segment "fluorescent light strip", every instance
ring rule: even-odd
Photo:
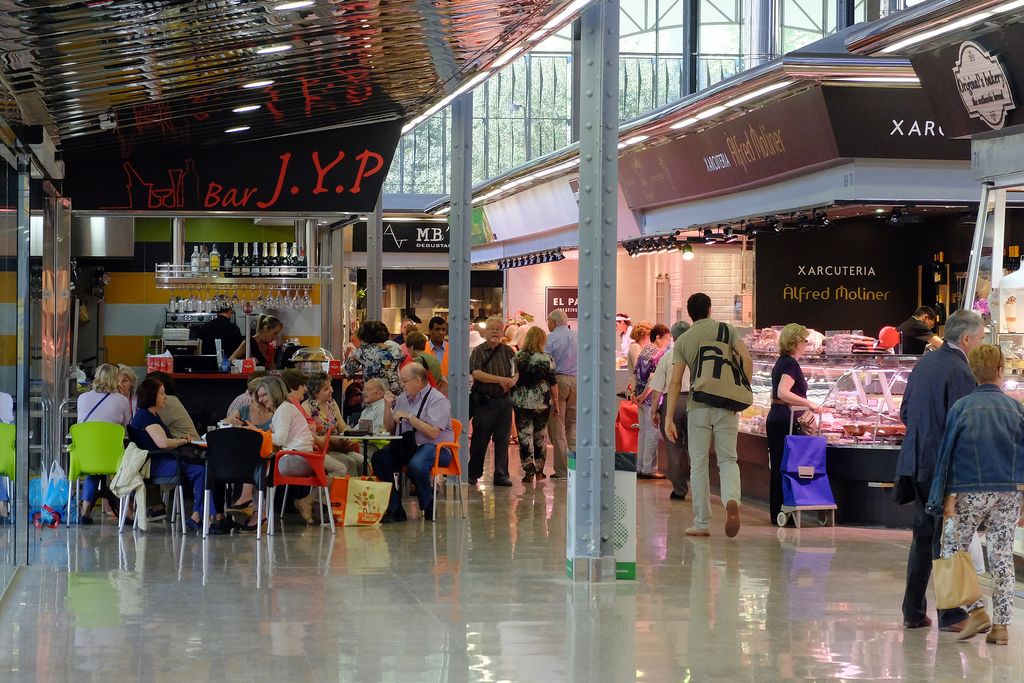
[[[278,53],[290,50],[294,47],[289,44],[281,44],[277,45],[269,46],[257,49],[256,53],[261,55]]]
[[[554,29],[561,28],[571,17],[591,3],[593,0],[574,0],[572,2],[547,22],[544,24],[543,28],[546,32]]]
[[[618,149],[623,149],[640,143],[650,138],[648,135],[641,134],[639,135],[633,136],[622,141],[618,145]]]
[[[243,132],[248,130],[251,128],[248,126],[238,126],[231,128],[227,129],[223,132],[228,133],[234,133]]]
[[[272,10],[279,11],[286,11],[308,7],[309,7],[315,4],[314,0],[294,0],[296,1],[282,3],[274,6]]]
[[[835,82],[851,82],[874,83],[888,83],[911,84],[919,84],[920,82],[916,76],[912,77],[892,76],[852,76],[850,77],[842,77],[826,79]]]
[[[502,54],[491,66],[492,69],[498,69],[512,61],[522,54],[526,49],[525,44],[511,49]]]
[[[761,88],[745,94],[733,99],[726,103],[726,107],[734,107],[746,102],[757,99],[772,92],[785,88],[796,82],[792,80],[785,80]]]
[[[693,115],[694,119],[701,120],[712,117],[727,110],[727,106],[723,105],[716,105]]]
[[[248,89],[259,88],[268,86],[273,84],[275,80],[261,80],[259,81],[253,81],[245,84],[241,87]]]
[[[232,110],[235,113],[245,113],[257,110],[261,108],[261,105],[247,105],[243,106],[237,107]]]
[[[892,53],[956,30],[970,26],[994,15],[992,14],[1010,11],[999,5],[995,10],[987,10],[971,14],[957,20],[927,31],[922,32],[881,49],[880,53]]]
[[[691,126],[699,121],[699,119],[695,117],[690,117],[672,124],[670,127],[671,129],[676,130]]]
[[[447,96],[431,107],[422,114],[411,121],[402,128],[402,135],[413,129],[425,120],[449,104],[460,95],[476,86],[485,80],[491,75],[489,71],[485,71],[478,74]]]

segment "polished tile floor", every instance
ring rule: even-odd
[[[899,611],[908,532],[821,528],[777,530],[767,526],[764,510],[744,507],[744,527],[737,539],[725,539],[717,523],[711,539],[688,539],[680,533],[691,521],[690,503],[670,501],[665,483],[638,484],[639,580],[599,586],[573,585],[564,576],[565,483],[548,481],[536,486],[472,490],[467,521],[457,518],[455,505],[440,508],[446,516],[435,524],[419,521],[379,528],[308,529],[293,522],[271,540],[244,536],[200,538],[159,530],[117,534],[114,524],[37,532],[36,563],[20,572],[0,607],[0,681],[395,681],[590,681],[973,680],[1024,681],[1024,619],[1011,627],[1011,647],[988,646],[980,639],[964,644],[934,630],[903,631]]]

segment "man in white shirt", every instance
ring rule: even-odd
[[[630,315],[623,313],[618,313],[615,318],[616,326],[617,340],[616,357],[624,358],[628,356],[629,349],[632,343],[631,334],[633,330]]]
[[[383,381],[378,378],[371,378],[364,384],[363,395],[364,407],[359,421],[368,420],[372,423],[371,429],[373,433],[379,433],[385,429],[386,415],[391,412],[391,403],[395,397],[389,396]]]
[[[652,405],[659,405],[659,411],[652,413],[652,421],[656,427],[660,428],[667,449],[668,477],[674,487],[670,495],[671,500],[683,500],[689,491],[689,460],[686,438],[686,409],[690,384],[689,369],[684,370],[680,396],[676,404],[673,419],[679,439],[673,443],[665,433],[666,412],[667,402],[660,399],[667,390],[672,371],[672,351],[666,351],[660,360],[648,384],[652,391]],[[690,326],[688,322],[677,321],[670,329],[674,343]]]

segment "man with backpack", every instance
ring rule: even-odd
[[[711,300],[705,293],[696,293],[688,299],[686,308],[694,324],[676,342],[673,348],[673,371],[666,397],[666,414],[673,415],[679,398],[684,368],[690,368],[691,387],[687,416],[688,443],[691,462],[691,487],[694,511],[694,525],[684,531],[687,536],[709,537],[712,517],[710,502],[709,453],[713,438],[720,475],[720,493],[727,512],[725,532],[728,537],[735,537],[740,527],[739,505],[741,494],[737,453],[738,411],[752,403],[749,379],[752,375],[752,361],[747,348],[730,325],[713,320],[710,316]],[[674,422],[665,424],[665,435],[675,442],[678,437]]]

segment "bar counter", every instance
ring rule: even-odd
[[[225,417],[229,405],[235,398],[246,390],[249,374],[237,373],[172,373],[176,394],[191,416],[198,430],[202,433],[209,427]],[[341,405],[343,400],[345,381],[345,377],[333,377],[334,399]]]

